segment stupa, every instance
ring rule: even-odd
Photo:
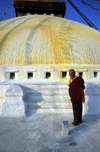
[[[30,15],[28,16],[23,16],[7,20],[0,23],[0,82],[0,106],[2,110],[2,115],[6,116],[10,115],[17,116],[28,116],[35,113],[71,113],[72,109],[71,104],[68,93],[68,85],[67,87],[69,77],[68,70],[72,68],[76,70],[76,75],[79,75],[83,77],[86,83],[86,88],[85,92],[86,96],[86,102],[84,105],[84,113],[99,113],[100,105],[99,99],[100,99],[100,40],[100,32],[94,29],[80,23],[58,17],[46,15]]]

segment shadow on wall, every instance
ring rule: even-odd
[[[84,111],[84,114],[100,114],[100,82],[96,82],[92,83],[88,83],[86,84],[85,95]]]
[[[36,90],[23,86],[20,87],[24,90],[23,91],[24,95],[22,100],[24,101],[25,105],[25,114],[27,117],[34,114],[38,111],[39,108],[40,110],[42,103],[43,105],[44,100],[41,93]]]
[[[40,106],[43,102],[44,101],[42,97],[41,93],[40,93],[37,91],[33,89],[28,88],[18,84],[13,84],[6,90],[5,97],[6,97],[5,100],[2,105],[2,115],[5,116],[11,116],[18,117],[23,116],[21,117],[25,116],[29,116],[37,112],[38,109],[42,107]]]

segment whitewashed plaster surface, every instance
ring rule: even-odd
[[[0,83],[0,87],[3,88],[2,93],[2,97],[3,97],[2,99],[0,94],[0,104],[2,108],[2,114],[4,115],[8,115],[19,116],[24,115],[24,114],[28,116],[35,113],[41,113],[39,114],[46,113],[72,113],[72,108],[70,100],[68,93],[68,89],[67,82],[31,82],[33,81],[27,82],[22,82],[18,83],[17,80],[13,85],[13,82],[8,82]],[[100,82],[98,81],[90,82],[92,81],[86,81],[85,86],[86,84],[85,95],[85,102],[83,105],[83,114],[100,114]],[[12,88],[12,90],[16,92],[17,89],[17,93],[12,92],[10,88]],[[20,108],[18,106],[19,104]],[[18,89],[19,87],[19,91]],[[11,95],[12,93],[12,97]],[[3,102],[3,106],[2,104]]]
[[[84,114],[88,114],[86,113],[91,114],[100,114],[100,81],[98,82],[92,82],[94,81],[86,83],[85,96],[84,112]]]
[[[5,100],[2,105],[2,114],[5,116],[25,116],[25,103],[23,101],[23,96],[24,96],[22,88],[21,89],[20,85],[15,84],[11,85],[6,91],[5,96],[6,97]]]
[[[74,65],[78,64],[85,65],[85,64],[90,65],[100,65],[100,32],[90,27],[80,23],[66,19],[58,17],[46,15],[33,15],[29,16],[19,17],[14,18],[1,22],[0,23],[0,66],[16,66],[21,65],[19,66],[28,65],[56,65],[63,64],[67,65],[74,64]]]
[[[83,79],[86,81],[86,92],[85,90],[86,101],[84,105],[84,113],[92,113],[94,114],[99,113],[100,105],[99,95],[100,89],[100,50],[100,32],[90,27],[70,20],[64,19],[57,17],[45,15],[35,15],[31,16],[27,16],[11,19],[6,21],[0,22],[0,109],[3,107],[2,104],[11,104],[15,103],[15,105],[11,107],[13,112],[9,114],[13,115],[15,111],[15,115],[23,115],[25,109],[25,114],[28,113],[29,115],[33,113],[71,113],[72,109],[68,94],[68,89],[67,84],[69,77],[68,71],[73,68],[76,72],[76,75],[82,74]],[[18,98],[12,93],[12,100],[11,97],[6,96],[10,86],[16,90],[16,85],[18,85],[17,88],[20,88],[23,93],[22,97]],[[17,101],[20,101],[23,110],[18,112]],[[63,78],[62,73],[66,71],[66,75]],[[50,75],[50,77],[46,78],[46,73]],[[29,78],[28,75],[33,75],[33,77]],[[7,114],[9,113],[2,110],[2,112]],[[14,87],[13,84],[16,84]]]
[[[71,64],[69,65],[42,65],[34,66],[36,65],[24,66],[0,66],[0,82],[8,81],[12,79],[10,79],[10,74],[13,73],[15,74],[15,76],[14,80],[23,81],[31,81],[28,78],[28,73],[33,73],[33,77],[30,79],[35,82],[36,81],[48,81],[46,82],[59,81],[64,82],[68,81],[69,77],[69,69],[75,69],[76,73],[76,75],[79,75],[80,72],[82,72],[82,76],[84,80],[100,80],[100,66],[98,65],[81,65],[75,64],[77,65]],[[50,76],[47,80],[46,75],[47,71],[48,72],[50,73]],[[62,75],[62,72],[66,72],[66,75],[63,79]],[[96,73],[96,76],[94,76],[94,73]]]

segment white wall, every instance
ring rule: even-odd
[[[33,65],[27,66],[1,66],[0,69],[0,82],[9,81],[11,81],[10,77],[10,73],[15,73],[15,77],[14,81],[16,80],[21,81],[23,80],[30,81],[30,79],[27,78],[27,74],[30,72],[31,73],[33,73],[33,78],[31,80],[34,81],[45,81],[49,82],[54,81],[59,81],[64,82],[68,81],[69,77],[69,72],[68,74],[69,69],[75,69],[76,73],[76,75],[79,75],[79,72],[82,72],[83,74],[84,81],[85,80],[100,80],[100,68],[99,66],[87,65],[73,65],[69,64],[71,65],[45,65],[31,66]],[[48,79],[46,79],[46,72],[50,72],[51,73],[51,77]],[[62,78],[62,72],[67,72],[66,77]],[[94,78],[94,72],[96,73],[97,71],[97,77]]]
[[[88,82],[86,83],[85,96],[84,110],[84,114],[100,114],[100,81],[96,82],[97,81],[92,82],[94,81],[90,82]]]
[[[27,88],[28,94],[25,95],[28,96],[29,96],[29,100],[31,100],[31,96],[29,94],[33,93],[32,96],[32,101],[34,104],[33,98],[35,101],[38,97],[34,94],[34,92],[38,93],[41,97],[42,99],[43,97],[44,102],[39,102],[38,104],[38,100],[34,102],[37,102],[37,105],[43,104],[45,102],[46,106],[47,105],[49,101],[49,105],[51,105],[51,109],[53,108],[52,105],[54,106],[54,103],[52,102],[55,102],[55,105],[60,105],[57,107],[62,108],[66,110],[61,110],[60,108],[60,113],[62,112],[69,113],[67,112],[71,113],[73,111],[66,109],[66,106],[64,108],[63,105],[70,105],[69,106],[70,109],[71,107],[71,102],[69,101],[68,90],[67,82],[44,82],[26,81],[9,81],[7,82],[8,81],[0,83],[0,110],[2,107],[2,103],[6,100],[5,95],[7,88],[8,88],[13,84],[20,84],[24,87]],[[85,102],[83,106],[83,114],[100,114],[100,81],[85,81],[86,86],[85,91]],[[56,93],[56,96],[52,96],[52,93]],[[38,111],[42,110],[41,111],[42,114],[43,110],[40,109],[38,109]],[[55,101],[51,101],[55,99]],[[27,100],[28,102],[28,99]],[[56,111],[57,113],[57,110]]]

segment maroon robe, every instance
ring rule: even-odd
[[[73,103],[78,100],[79,100],[79,97],[83,95],[82,94],[81,88],[84,84],[84,81],[80,76],[78,77],[71,82],[69,86],[69,94],[71,98],[71,102]]]
[[[78,122],[77,123],[82,121],[82,97],[81,99],[82,94],[81,87],[84,87],[84,80],[80,77],[78,77],[72,81],[69,86],[69,95],[70,95],[73,108],[74,122]]]

